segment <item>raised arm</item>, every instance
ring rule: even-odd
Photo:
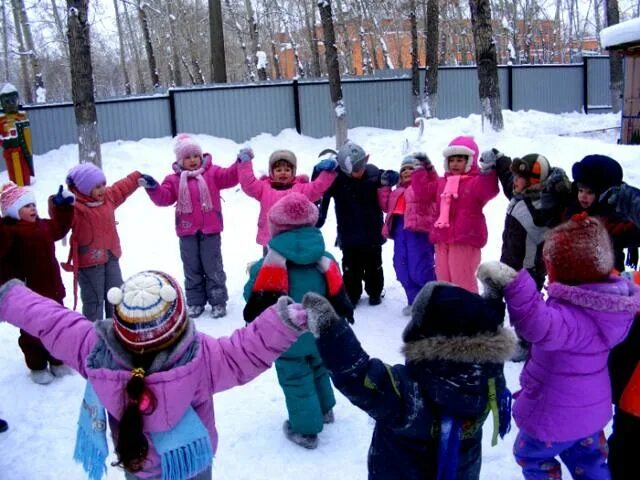
[[[174,204],[177,200],[178,192],[179,176],[175,174],[168,174],[159,186],[155,188],[146,188],[145,190],[152,202],[158,206],[169,206]]]
[[[219,189],[223,189],[230,188],[237,185],[239,181],[238,168],[239,162],[235,161],[231,166],[225,168],[217,166],[212,167],[212,174],[218,188]]]
[[[306,196],[311,202],[315,202],[321,199],[323,195],[331,186],[337,175],[335,171],[321,171],[317,178],[309,183],[297,184],[294,188],[298,191]]]
[[[106,188],[106,196],[110,198],[114,203],[116,207],[120,206],[127,198],[135,192],[138,187],[138,180],[141,176],[140,172],[135,171],[122,179],[117,181],[110,186]]]
[[[72,203],[66,203],[56,204],[53,199],[55,197],[51,196],[48,203],[50,220],[46,221],[52,237],[56,241],[57,241],[65,237],[70,230],[72,225],[74,214],[74,207]]]
[[[243,161],[238,166],[238,177],[242,190],[248,195],[260,201],[262,197],[263,191],[267,186],[267,183],[256,178],[253,170],[252,161]]]
[[[40,339],[48,351],[67,365],[86,377],[84,361],[91,351],[97,340],[97,334],[92,323],[79,313],[70,310],[52,300],[37,294],[26,287],[19,280],[11,280],[0,287],[0,318],[26,331],[30,334]]]

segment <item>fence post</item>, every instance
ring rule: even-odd
[[[174,93],[173,89],[169,88],[168,91],[169,110],[170,114],[170,125],[172,137],[175,137],[177,134],[177,124]]]
[[[509,62],[507,66],[508,82],[508,106],[509,110],[513,111],[513,66],[511,62]]]
[[[588,57],[584,56],[582,57],[583,63],[583,105],[584,113],[588,115]]]
[[[294,116],[295,126],[297,133],[301,134],[301,123],[300,106],[299,91],[299,87],[298,80],[294,79],[292,83],[293,90]]]

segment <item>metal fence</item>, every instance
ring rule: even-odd
[[[199,133],[229,138],[240,143],[262,132],[276,134],[286,128],[293,128],[302,134],[314,137],[332,136],[334,132],[334,116],[329,99],[329,87],[326,79],[234,85],[218,85],[201,88],[170,89],[167,94],[101,101],[97,102],[98,127],[101,141],[126,140],[172,136],[179,132]],[[599,112],[609,111],[609,70],[608,57],[585,57],[583,63],[566,65],[499,66],[499,77],[502,108],[516,110],[532,109],[554,113],[574,111]],[[349,127],[366,126],[401,130],[413,122],[411,80],[408,72],[398,77],[363,77],[342,79]],[[442,119],[480,113],[476,67],[440,67],[439,72],[437,116]],[[77,143],[73,106],[69,104],[26,106],[32,129],[34,153],[40,154],[63,145]],[[421,82],[425,78],[421,70]]]

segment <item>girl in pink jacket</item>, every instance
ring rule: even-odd
[[[454,283],[474,293],[479,293],[475,273],[481,259],[481,249],[486,244],[488,235],[486,222],[482,209],[499,191],[497,174],[494,168],[481,172],[477,165],[479,149],[472,137],[462,136],[453,139],[443,152],[445,173],[443,177],[439,177],[428,158],[421,159],[420,166],[413,175],[412,186],[419,201],[430,203],[435,202],[437,206],[437,216],[430,234],[431,239],[435,247],[435,265],[437,280]]]
[[[429,237],[429,232],[432,228],[435,217],[435,203],[422,202],[418,200],[410,181],[417,163],[416,156],[426,156],[422,154],[406,156],[402,161],[399,176],[395,171],[388,170],[382,173],[381,178],[382,187],[378,189],[378,198],[380,206],[386,215],[382,231],[383,237],[394,239],[394,249],[393,262],[396,275],[406,293],[408,304],[403,310],[403,315],[409,315],[411,311],[411,306],[420,289],[428,282],[436,279],[434,267],[434,248]],[[392,191],[392,186],[399,180],[398,186]]]
[[[85,317],[33,292],[17,280],[11,280],[0,287],[0,318],[39,337],[48,350],[80,373],[87,381],[79,417],[74,459],[81,463],[91,480],[100,480],[105,472],[108,447],[106,436],[107,424],[111,432],[117,460],[116,465],[124,469],[127,479],[211,480],[212,463],[218,441],[214,418],[212,395],[250,381],[262,372],[306,330],[307,315],[301,306],[284,297],[257,317],[253,323],[232,333],[230,337],[214,338],[196,331],[193,321],[187,317],[184,294],[175,280],[163,272],[144,271],[131,276],[121,287],[112,288],[107,296],[114,307],[113,319],[92,323]]]
[[[221,233],[223,229],[223,221],[220,190],[235,186],[238,182],[238,166],[236,161],[228,169],[212,164],[211,155],[203,152],[201,147],[194,138],[187,134],[181,134],[176,137],[174,146],[175,158],[173,165],[174,173],[167,175],[160,186],[151,177],[143,181],[146,191],[153,203],[159,206],[176,205],[175,216],[176,232],[179,238],[180,251],[185,279],[185,288],[188,307],[188,315],[193,318],[199,317],[204,311],[207,300],[211,306],[211,317],[216,318],[225,317],[228,297],[221,248]]]
[[[315,166],[315,171],[319,172],[319,176],[310,183],[306,175],[296,176],[297,158],[291,150],[276,150],[269,157],[269,175],[259,179],[255,177],[252,164],[253,155],[240,163],[238,170],[239,181],[243,191],[260,202],[260,209],[258,221],[258,230],[256,242],[263,247],[263,253],[266,253],[267,244],[271,237],[268,226],[267,215],[271,207],[280,199],[292,192],[303,193],[310,201],[315,202],[321,199],[323,194],[331,185],[336,176],[337,161],[333,158],[322,160]]]

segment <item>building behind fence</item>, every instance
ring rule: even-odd
[[[162,95],[97,101],[98,128],[101,142],[173,136],[180,131],[229,138],[237,142],[243,142],[261,133],[277,134],[288,127],[310,137],[333,136],[335,132],[333,108],[330,103],[328,79],[273,82],[235,85],[217,85],[201,88],[173,89]],[[580,111],[591,113],[610,111],[609,74],[609,57],[585,57],[581,64],[559,65],[499,66],[499,77],[502,108],[514,111],[529,109],[553,113]],[[363,126],[402,130],[413,123],[410,75],[399,77],[374,77],[343,79],[343,90],[350,128]],[[443,119],[480,113],[476,67],[439,67],[437,117]],[[40,154],[63,145],[78,143],[73,106],[69,104],[26,106],[32,127],[34,154]],[[423,85],[424,75],[423,69],[420,73]]]

